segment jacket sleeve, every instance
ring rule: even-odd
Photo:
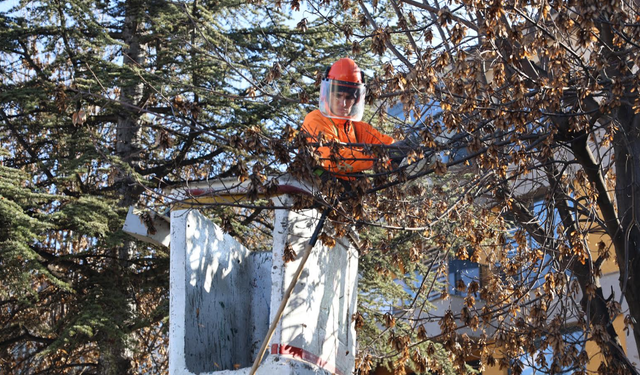
[[[387,135],[381,133],[368,123],[362,122],[354,122],[354,127],[359,143],[376,144],[382,144],[389,145],[395,142],[393,138]]]
[[[323,168],[333,173],[341,174],[348,173],[355,173],[370,169],[372,168],[375,160],[373,156],[362,151],[362,148],[357,147],[353,147],[346,145],[350,140],[341,138],[341,135],[338,129],[330,120],[325,118],[320,114],[314,111],[305,118],[302,128],[309,136],[309,142],[318,142],[320,133],[324,134],[324,140],[330,144],[315,148],[320,154],[320,162]],[[365,130],[369,135],[362,140],[358,138],[358,143],[362,143],[381,144],[387,142],[392,143],[393,139],[376,131],[370,125],[366,124],[371,129]]]

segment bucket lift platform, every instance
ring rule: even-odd
[[[302,256],[302,249],[311,236],[320,215],[314,208],[298,211],[276,209],[271,252],[251,252],[192,207],[208,202],[242,198],[248,186],[235,180],[224,180],[216,183],[192,184],[175,189],[171,193],[177,203],[169,216],[141,214],[131,209],[123,230],[141,239],[170,248],[170,336],[169,363],[171,375],[248,374],[264,337]],[[268,347],[268,352],[256,374],[330,374],[349,375],[354,371],[355,330],[351,319],[356,307],[358,254],[347,239],[340,239],[332,249],[318,243],[314,248]],[[292,207],[292,194],[313,194],[309,187],[285,176],[274,181],[278,195],[271,197],[275,207]],[[285,246],[291,246],[297,255],[296,260],[284,263]],[[152,234],[148,232],[149,222],[154,229]]]

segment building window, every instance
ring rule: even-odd
[[[474,281],[478,283],[480,282],[480,268],[479,264],[468,260],[453,259],[449,261],[448,280],[449,289],[448,291],[450,295],[465,296],[467,295],[466,290],[469,284]]]

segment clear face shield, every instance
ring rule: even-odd
[[[364,110],[364,103],[366,91],[365,85],[360,83],[355,83],[330,79],[323,79],[321,83],[320,92],[319,108],[322,114],[327,117],[347,120],[360,121],[362,118]]]

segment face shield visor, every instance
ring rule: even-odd
[[[357,121],[361,121],[364,110],[364,104],[366,89],[364,84],[330,79],[323,79],[321,83],[320,92],[319,108],[321,112],[325,117]]]

